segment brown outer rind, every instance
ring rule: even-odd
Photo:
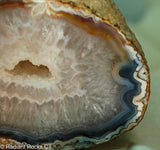
[[[150,79],[149,68],[147,64],[147,62],[145,58],[144,53],[140,44],[136,38],[135,35],[130,29],[125,20],[125,19],[118,8],[113,1],[114,0],[48,0],[51,1],[57,1],[63,3],[67,5],[67,4],[76,10],[77,9],[83,10],[89,14],[93,14],[98,17],[102,19],[105,23],[106,22],[119,31],[125,36],[127,44],[134,48],[137,52],[142,58],[141,61],[146,70],[148,80],[147,81],[147,85],[145,99],[146,97],[146,103],[144,103],[143,111],[141,112],[141,116],[138,118],[136,123],[132,124],[125,130],[118,135],[120,135],[126,131],[129,130],[133,129],[143,118],[148,105],[148,103],[150,95]]]
[[[150,80],[149,69],[147,65],[147,62],[145,58],[144,53],[141,46],[137,40],[134,34],[130,29],[126,23],[126,22],[123,16],[118,8],[112,0],[45,0],[48,1],[56,1],[67,4],[73,8],[74,9],[81,9],[86,11],[100,18],[118,30],[125,35],[126,38],[128,43],[127,44],[131,45],[142,57],[142,62],[145,66],[148,74],[147,88],[146,95],[147,103],[145,104],[144,105],[143,111],[141,117],[137,120],[137,124],[142,120],[147,107],[150,94]],[[24,1],[27,1],[27,3],[35,1],[36,0],[4,0],[1,2],[7,2],[16,3]],[[5,137],[1,136],[4,138],[0,138],[0,144],[11,144],[10,140],[9,142],[9,137]],[[131,125],[130,129],[134,128],[135,125]],[[13,140],[13,142],[12,145],[14,142]]]
[[[101,18],[105,20],[111,24],[109,25],[111,25],[119,29],[126,37],[131,43],[132,44],[141,52],[141,55],[145,55],[144,54],[142,50],[141,46],[137,40],[134,34],[130,29],[126,23],[125,19],[118,8],[112,0],[55,0],[56,1],[67,3],[71,6],[74,7],[81,9],[84,9]],[[50,0],[53,1],[55,1],[54,0]]]

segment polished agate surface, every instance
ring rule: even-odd
[[[65,17],[55,17],[44,14],[37,15],[33,17],[31,14],[31,8],[26,8],[15,7],[0,9],[0,101],[0,134],[9,136],[20,142],[25,142],[33,144],[39,144],[49,142],[53,142],[57,140],[64,141],[77,137],[82,136],[96,139],[112,132],[123,125],[137,113],[137,107],[132,103],[133,96],[140,93],[140,82],[134,79],[133,75],[138,65],[134,60],[131,60],[129,55],[124,48],[124,41],[114,30],[112,31],[110,26],[97,23],[91,18],[87,19],[77,15],[67,14],[63,13]]]

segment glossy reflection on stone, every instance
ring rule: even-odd
[[[74,148],[87,147],[95,143],[100,143],[107,141],[129,129],[136,125],[143,117],[148,102],[149,92],[149,78],[148,69],[145,63],[145,59],[138,49],[129,42],[121,31],[113,25],[95,14],[90,13],[90,9],[86,10],[73,3],[58,2],[53,0],[52,2],[32,3],[29,1],[16,1],[18,2],[7,1],[1,2],[0,9],[0,101],[0,134],[17,142],[25,142],[31,144],[37,144],[52,143],[55,147],[60,144],[63,148],[70,145]]]

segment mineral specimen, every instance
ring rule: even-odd
[[[134,127],[142,119],[148,103],[149,93],[149,71],[141,48],[134,35],[129,29],[117,8],[111,0],[40,0],[2,0],[0,3],[0,125],[1,143],[19,143],[24,142],[33,145],[51,143],[53,147],[68,148],[70,149],[86,147],[107,141]]]

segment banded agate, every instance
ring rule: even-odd
[[[148,103],[149,93],[149,71],[143,53],[139,44],[132,33],[128,28],[118,10],[112,1],[108,1],[88,0],[84,1],[54,0],[50,1],[44,0],[39,1],[35,0],[19,0],[15,1],[9,0],[0,1],[0,103],[0,125],[1,143],[20,143],[24,142],[33,145],[51,143],[53,147],[63,149],[72,149],[86,147],[107,141],[134,127],[142,119]]]

